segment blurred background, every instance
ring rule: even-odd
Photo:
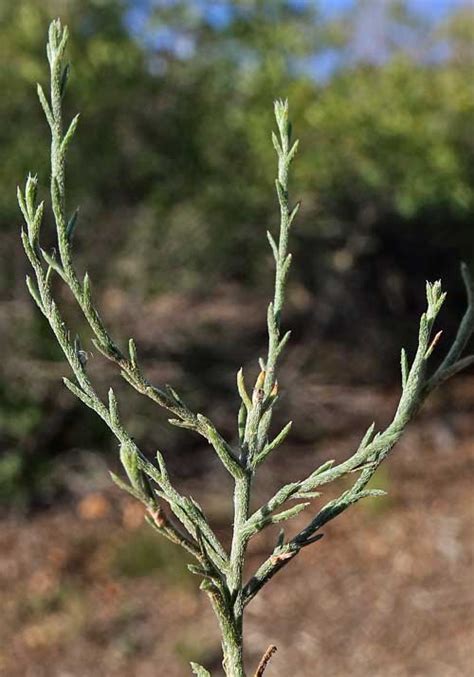
[[[288,97],[300,148],[293,174],[293,197],[303,202],[291,241],[294,260],[285,321],[294,334],[279,375],[284,394],[275,424],[294,419],[292,436],[255,487],[259,502],[281,481],[299,478],[322,460],[347,456],[373,418],[380,427],[389,421],[399,393],[399,349],[414,350],[426,279],[442,278],[449,297],[439,322],[444,332],[434,363],[449,344],[465,305],[458,261],[474,262],[474,5],[465,0],[0,0],[0,342],[3,358],[0,362],[0,675],[60,677],[187,675],[191,658],[220,674],[218,638],[213,619],[181,555],[144,528],[141,508],[111,487],[106,468],[118,469],[116,444],[102,424],[61,386],[68,369],[23,284],[28,265],[20,246],[16,185],[36,171],[47,195],[49,134],[36,98],[35,82],[47,82],[45,38],[49,21],[57,15],[70,26],[72,73],[65,105],[68,117],[81,112],[80,126],[69,160],[69,206],[81,205],[74,246],[79,270],[89,270],[101,310],[119,344],[135,336],[146,372],[155,383],[172,383],[195,410],[205,411],[232,440],[236,414],[235,373],[242,364],[252,379],[265,346],[265,316],[274,270],[264,231],[278,228],[274,191],[273,98]],[[326,538],[275,578],[248,610],[248,664],[256,664],[270,641],[279,646],[267,675],[465,677],[473,672],[472,481],[474,375],[471,369],[433,397],[376,480],[389,496],[357,507],[327,529]],[[91,354],[90,367],[102,393],[112,382],[131,430],[148,453],[160,447],[179,486],[203,502],[224,541],[231,518],[227,479],[210,451],[194,436],[168,427],[165,414],[131,392],[88,344],[88,335],[65,289],[57,288],[65,313]],[[275,533],[252,544],[249,573],[267,555]],[[51,224],[44,226],[43,246],[55,246]]]

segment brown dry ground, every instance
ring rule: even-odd
[[[305,551],[273,580],[249,607],[246,629],[249,673],[271,641],[279,647],[264,677],[368,677],[466,677],[474,674],[474,639],[472,621],[474,606],[472,461],[474,449],[474,377],[458,379],[425,408],[374,483],[388,491],[388,498],[366,500],[326,527],[324,539]],[[2,520],[0,538],[0,674],[12,677],[180,677],[191,674],[187,662],[194,658],[220,675],[218,636],[205,596],[197,591],[197,579],[187,572],[182,554],[157,539],[144,523],[141,509],[113,488],[96,486],[92,492],[82,493],[69,503],[29,517],[11,516]],[[396,394],[352,387],[314,392],[333,420],[351,422],[344,434],[327,434],[311,452],[296,448],[273,458],[263,481],[257,484],[257,500],[262,500],[284,478],[297,478],[328,457],[341,458],[356,444],[362,430],[350,421],[356,415],[368,420],[375,410],[386,421]],[[226,538],[229,516],[224,475],[212,463],[207,476],[183,482],[183,490],[191,492],[209,511],[222,537]],[[271,532],[251,545],[250,573],[270,548],[276,533]],[[303,525],[306,513],[297,522]]]

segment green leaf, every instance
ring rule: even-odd
[[[244,377],[243,368],[240,368],[237,374],[237,381],[238,391],[241,399],[248,412],[252,407],[252,403],[247,391]]]
[[[293,160],[297,152],[299,144],[299,140],[296,140],[293,145],[292,147],[289,151],[287,157],[287,161],[290,162]],[[291,131],[290,134],[288,135],[291,135]]]
[[[403,390],[406,386],[408,378],[409,370],[408,360],[406,352],[404,348],[402,348],[401,353],[401,364],[402,384],[402,388]]]
[[[138,356],[137,351],[136,344],[133,338],[130,338],[128,343],[130,360],[132,365],[134,369],[137,369],[138,365]]]
[[[49,104],[44,93],[43,89],[39,83],[37,86],[37,91],[38,97],[42,107],[48,123],[51,129],[55,128],[54,127],[54,118]]]
[[[43,305],[38,290],[30,276],[26,275],[26,284],[29,292],[32,297],[35,301],[41,311],[44,312]]]
[[[76,114],[76,115],[72,120],[66,133],[62,141],[61,146],[61,151],[64,155],[76,131],[78,125],[80,114]]]
[[[63,97],[65,92],[70,72],[70,65],[71,64],[67,63],[62,72],[60,84],[60,93],[61,97]]]
[[[368,428],[362,439],[360,443],[357,452],[361,451],[366,448],[371,441],[372,439],[373,433],[375,429],[375,422],[373,422]]]
[[[274,440],[267,445],[266,446],[259,455],[256,460],[256,465],[260,464],[273,450],[283,443],[290,431],[292,426],[292,421],[289,421],[280,432],[274,439]]]
[[[289,214],[289,224],[291,225],[294,219],[299,211],[301,204],[301,203],[299,200],[293,208]]]
[[[120,423],[118,405],[117,399],[114,392],[112,388],[110,388],[108,393],[109,405],[109,411],[112,421],[117,425]]]
[[[277,262],[278,260],[278,249],[274,239],[271,233],[267,229],[267,238],[271,247],[275,261]]]
[[[126,483],[119,477],[115,474],[109,470],[109,474],[113,482],[122,490],[126,492],[138,500],[143,502],[143,497],[141,493],[136,490],[130,485]]]
[[[69,219],[66,230],[66,236],[69,242],[72,242],[72,240],[75,230],[77,223],[79,211],[78,207],[74,212],[70,219]]]
[[[283,151],[279,142],[277,135],[272,131],[272,142],[275,149],[279,157],[283,155]]]

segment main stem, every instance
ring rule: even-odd
[[[229,595],[228,622],[231,626],[232,632],[227,624],[224,628],[222,645],[224,656],[223,664],[226,674],[230,677],[245,677],[243,654],[243,615],[244,611],[243,594],[243,570],[247,540],[243,529],[249,513],[251,474],[249,470],[244,476],[235,480],[234,497],[234,516],[233,535],[230,559],[230,568],[227,580]]]
[[[229,572],[226,578],[229,600],[226,617],[218,617],[221,627],[224,658],[223,662],[224,670],[229,677],[245,677],[243,654],[243,616],[244,612],[243,573],[248,537],[245,527],[249,514],[250,495],[252,476],[252,454],[259,450],[259,429],[264,444],[271,418],[271,410],[261,416],[261,400],[252,398],[252,410],[247,412],[247,416],[257,415],[256,427],[250,426],[248,417],[245,438],[245,447],[241,456],[244,460],[246,467],[245,475],[235,478],[234,499],[234,520]],[[278,165],[278,174],[277,187],[280,205],[280,233],[278,250],[274,252],[276,263],[275,289],[272,313],[273,317],[269,321],[269,348],[263,387],[264,394],[268,397],[275,383],[275,372],[279,349],[280,335],[280,319],[284,298],[284,289],[289,266],[291,259],[288,255],[288,238],[291,218],[288,206],[288,171],[291,160],[297,145],[290,152],[290,127],[288,121],[288,103],[277,101],[275,105],[275,113],[280,134],[280,147],[277,141]],[[254,391],[254,397],[260,387],[257,380]]]

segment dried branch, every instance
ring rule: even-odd
[[[274,645],[270,645],[264,654],[259,664],[256,672],[254,677],[262,677],[268,664],[272,657],[277,651],[277,647]]]

